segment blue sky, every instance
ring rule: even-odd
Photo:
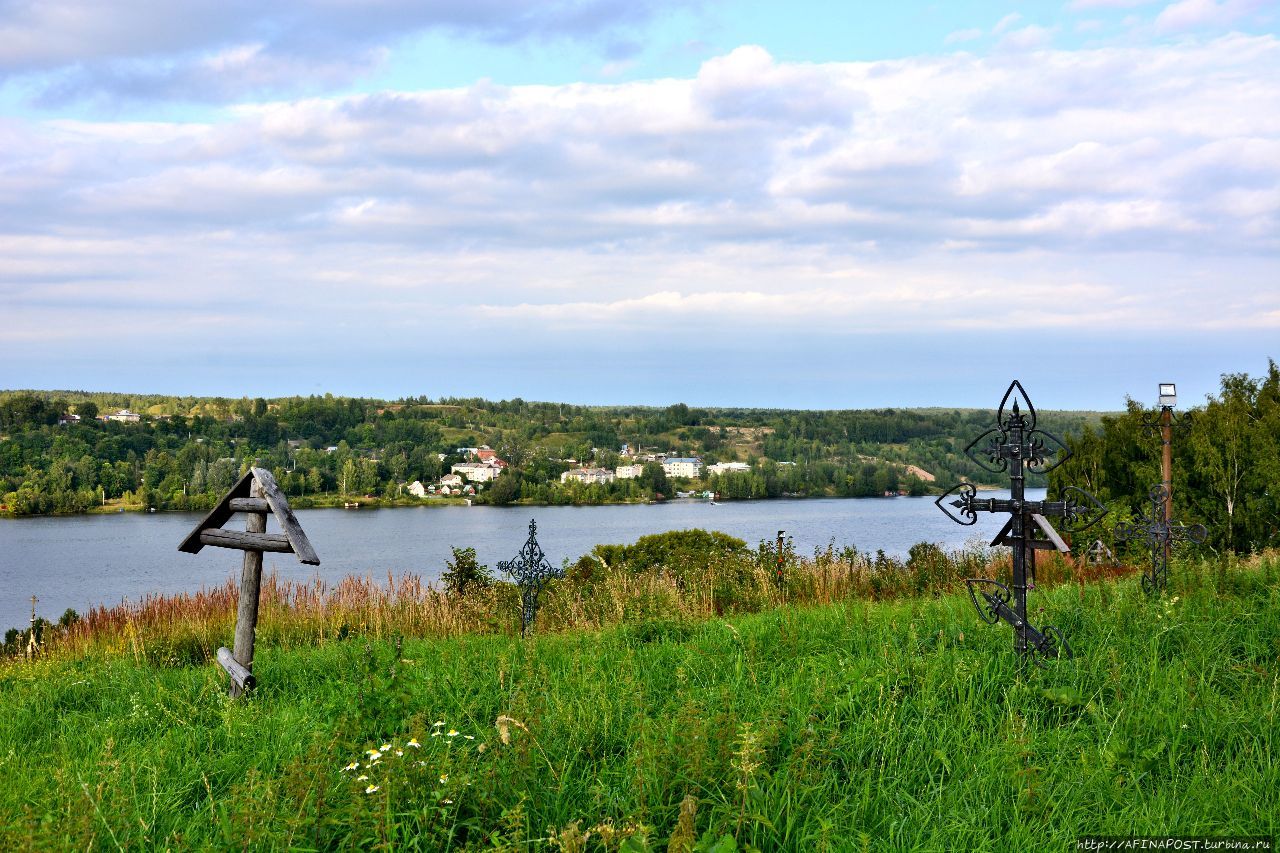
[[[1215,390],[1222,372],[1261,373],[1280,350],[1280,5],[1274,0],[1068,0],[1016,3],[793,3],[619,0],[260,3],[177,0],[172,3],[0,2],[0,386],[232,395],[337,394],[515,397],[579,402],[814,407],[994,405],[1012,377],[1022,379],[1038,406],[1117,409],[1128,395],[1150,402],[1158,381],[1177,381],[1188,404]]]

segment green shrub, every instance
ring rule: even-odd
[[[487,566],[478,563],[475,548],[460,548],[452,547],[452,560],[446,561],[446,571],[440,576],[446,591],[451,597],[463,598],[472,593],[488,589],[494,583]]]

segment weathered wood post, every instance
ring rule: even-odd
[[[254,652],[263,560],[263,551],[255,549],[247,549],[244,553],[233,648],[231,657],[251,673]],[[246,521],[246,534],[265,534],[267,517],[265,495],[255,477],[251,490],[250,504],[245,507]],[[232,677],[231,695],[235,696],[247,689],[244,678],[237,679],[235,673],[228,669]]]
[[[233,651],[223,647],[218,649],[217,659],[231,678],[230,695],[238,696],[257,685],[252,670],[264,552],[295,553],[302,564],[319,565],[319,559],[271,473],[265,469],[255,467],[250,469],[183,541],[178,550],[197,554],[205,544],[245,551],[240,586]],[[237,512],[246,514],[245,532],[223,529],[223,525]],[[279,534],[265,533],[268,512],[275,517],[283,532]]]

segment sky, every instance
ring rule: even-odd
[[[240,0],[0,0],[0,387],[231,396],[343,395],[515,398],[597,404],[844,408],[905,406],[994,407],[1015,378],[1040,408],[1118,410],[1128,397],[1154,405],[1157,382],[1178,382],[1181,405],[1201,403],[1226,373],[1263,374],[1280,346],[1280,0],[1056,0],[1052,2],[854,2],[730,0],[405,0],[244,2]]]

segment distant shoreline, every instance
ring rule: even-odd
[[[576,507],[645,505],[675,503],[711,503],[710,499],[699,497],[676,497],[659,500],[625,500],[558,503],[519,501],[498,505],[481,502],[469,503],[467,498],[383,498],[363,496],[352,498],[340,498],[326,496],[318,500],[300,496],[289,496],[294,509],[391,509],[425,507],[538,507],[571,506]],[[16,514],[0,510],[0,520],[12,520],[34,518],[66,518],[97,515],[113,515],[125,513],[158,514],[200,513],[208,510],[195,508],[177,509],[148,508],[142,505],[114,503],[95,507],[79,513]],[[793,500],[799,501],[824,499],[847,500],[885,500],[910,495],[882,495],[856,496],[791,494],[782,496],[738,499],[720,498],[715,500],[715,504],[748,503]],[[999,487],[980,484],[973,484],[978,491],[1000,491]],[[938,498],[940,491],[914,497]]]

